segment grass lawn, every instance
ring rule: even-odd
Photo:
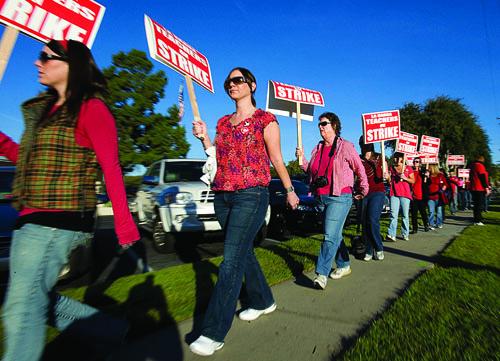
[[[331,359],[352,360],[500,360],[500,208],[500,204],[491,205],[490,212],[484,214],[487,225],[483,227],[477,226],[468,227],[442,254],[438,263],[435,267],[418,278],[392,306],[368,327],[367,332],[356,340],[352,348],[339,355],[333,355]]]

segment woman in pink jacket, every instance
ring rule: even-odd
[[[296,153],[297,157],[301,157],[303,161],[302,169],[309,174],[312,192],[317,196],[318,202],[324,213],[324,241],[321,247],[316,266],[317,275],[313,282],[318,289],[326,289],[328,276],[333,279],[339,279],[351,273],[348,250],[342,238],[342,232],[344,224],[352,204],[354,180],[355,173],[359,180],[359,192],[354,193],[354,198],[360,200],[368,193],[368,183],[363,164],[352,143],[347,141],[340,137],[341,127],[340,119],[333,113],[327,112],[319,116],[318,126],[322,139],[313,150],[309,162],[305,157],[302,149],[297,148]],[[336,269],[331,273],[334,256],[336,261]]]

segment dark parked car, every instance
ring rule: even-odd
[[[293,186],[300,201],[298,208],[294,210],[286,206],[286,193],[284,187],[279,179],[272,179],[269,185],[270,202],[271,210],[271,216],[268,228],[268,236],[281,240],[290,235],[290,231],[295,230],[300,230],[304,231],[311,230],[319,230],[322,223],[322,214],[318,209],[314,197],[312,196],[308,185],[298,180],[292,180]]]
[[[11,206],[12,200],[12,183],[15,171],[15,166],[0,166],[0,242],[0,270],[7,270],[9,262],[9,255],[12,233],[18,214],[16,210]]]
[[[12,200],[12,186],[15,170],[15,166],[0,166],[0,271],[7,271],[9,268],[9,257],[12,235],[16,221],[18,217],[18,212],[11,206]],[[73,251],[68,262],[63,268],[59,276],[59,280],[71,278],[85,273],[90,268],[91,244],[91,239],[86,246],[79,247]]]

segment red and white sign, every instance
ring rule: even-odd
[[[458,171],[458,177],[459,177],[463,178],[468,179],[470,175],[470,169],[459,168]]]
[[[436,157],[439,153],[440,143],[440,138],[433,137],[425,135],[422,135],[419,151],[424,154],[436,155]]]
[[[400,126],[400,119],[399,110],[392,110],[390,111],[368,113],[362,114],[365,144],[397,139],[399,138]]]
[[[211,73],[208,59],[202,54],[161,25],[146,15],[144,17],[146,33],[150,55],[154,59],[191,78],[201,86],[213,93],[214,91]]]
[[[322,94],[318,91],[303,88],[274,81],[271,81],[274,87],[275,92],[274,93],[276,99],[285,100],[293,102],[296,102],[318,106],[324,106],[324,100]]]
[[[439,162],[439,160],[438,155],[424,154],[419,154],[419,156],[421,159],[422,164],[438,164]]]
[[[447,165],[465,165],[465,155],[448,155],[447,160]]]
[[[418,135],[401,131],[400,132],[399,137],[397,141],[395,151],[407,154],[415,154],[417,153],[418,143]]]
[[[33,37],[38,40],[45,42],[51,39],[66,40],[70,39],[79,41],[85,44],[90,48],[92,45],[99,27],[105,11],[105,7],[91,0],[0,0],[0,22],[6,25],[13,27],[26,34]]]

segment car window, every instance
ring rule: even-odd
[[[10,193],[12,190],[12,185],[14,176],[14,172],[1,172],[0,175],[0,193]]]
[[[172,182],[176,182],[183,181],[187,182],[194,181],[200,181],[200,177],[203,175],[202,168],[205,162],[165,162],[164,183]]]
[[[148,176],[155,176],[159,179],[161,167],[161,162],[159,162],[153,165],[152,166],[146,174]]]
[[[310,190],[308,185],[302,182],[298,181],[293,181],[293,185],[296,193],[298,195],[305,195],[309,194]]]

